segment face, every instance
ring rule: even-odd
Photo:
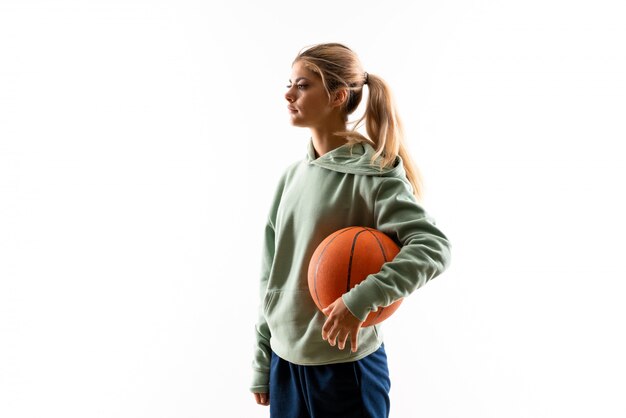
[[[298,61],[293,64],[291,77],[285,95],[288,105],[288,109],[291,121],[294,126],[307,127],[316,127],[324,124],[328,119],[333,110],[321,79],[317,74],[305,67],[303,63]]]

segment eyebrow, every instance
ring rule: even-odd
[[[304,77],[298,77],[297,79],[296,77],[295,83],[296,83],[301,80],[305,80],[308,81],[308,79]],[[289,80],[290,84],[292,82],[290,78]]]

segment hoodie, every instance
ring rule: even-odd
[[[400,156],[391,167],[383,168],[370,160],[376,151],[369,143],[345,144],[317,158],[313,144],[310,140],[306,158],[288,167],[280,178],[269,213],[265,229],[260,281],[260,300],[256,331],[256,342],[252,364],[253,374],[250,390],[257,393],[269,392],[269,371],[271,352],[292,363],[302,365],[318,365],[356,361],[377,350],[383,342],[381,324],[360,328],[358,350],[352,353],[349,342],[342,351],[321,338],[322,328],[326,318],[316,306],[309,292],[307,278],[309,261],[318,245],[331,233],[349,226],[362,226],[376,229],[386,234],[400,246],[400,251],[394,259],[384,264],[380,272],[371,275],[341,297],[353,316],[364,321],[369,313],[405,297],[445,270],[450,263],[450,244],[447,238],[435,225],[435,220],[427,214],[414,197]]]

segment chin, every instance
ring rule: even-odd
[[[307,127],[308,125],[303,121],[296,118],[292,118],[290,121],[293,126],[300,127]]]

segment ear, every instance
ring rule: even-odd
[[[331,107],[339,107],[341,106],[347,101],[348,97],[348,90],[344,88],[340,88],[333,93],[331,97],[331,104],[330,102]]]

